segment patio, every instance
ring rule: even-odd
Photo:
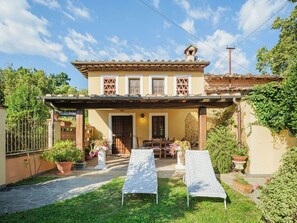
[[[23,211],[40,207],[77,196],[81,194],[93,191],[108,183],[113,179],[119,177],[125,177],[129,160],[128,156],[111,155],[113,156],[108,156],[107,164],[108,168],[107,170],[94,170],[93,168],[97,163],[97,159],[95,158],[89,161],[89,166],[82,170],[75,170],[72,176],[61,176],[57,179],[35,185],[26,186],[10,187],[0,191],[0,215],[8,213]],[[185,171],[175,169],[176,159],[172,158],[163,159],[155,158],[156,163],[158,178],[164,178],[181,179]],[[234,172],[229,174],[224,174],[219,176],[220,180],[232,187],[232,180],[235,176]],[[247,179],[250,183],[255,184],[263,185],[265,181],[265,178],[248,178]],[[255,202],[257,202],[258,191],[256,191],[248,196]],[[55,175],[56,170],[43,175],[48,176]]]
[[[176,162],[176,158],[168,157],[166,159],[162,158],[155,158],[156,166],[157,170],[158,178],[179,178],[183,176],[184,172],[184,170],[176,170],[175,168]],[[129,156],[125,155],[109,155],[107,158],[107,165],[108,169],[106,171],[124,170],[126,171],[128,166],[129,160]],[[97,171],[93,169],[97,164],[97,157],[94,158],[90,160],[87,160],[87,167],[80,171],[75,171],[78,173],[82,171]]]

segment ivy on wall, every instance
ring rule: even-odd
[[[273,82],[264,85],[256,86],[250,94],[246,97],[247,101],[251,104],[254,109],[260,124],[264,126],[269,128],[273,133],[278,133],[283,130],[287,129],[297,137],[297,63],[295,62],[290,64],[284,76],[285,76],[284,80],[280,83]],[[296,59],[297,57],[297,51],[296,53]]]

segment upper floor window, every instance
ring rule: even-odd
[[[140,94],[140,79],[138,78],[129,78],[129,94],[133,95]]]
[[[164,95],[164,78],[153,78],[152,81],[152,94],[155,95],[159,95],[157,94]]]
[[[189,93],[189,78],[176,78],[176,95],[188,95]]]
[[[116,78],[105,77],[103,80],[103,93],[106,95],[112,95],[116,94]]]

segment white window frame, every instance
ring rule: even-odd
[[[136,138],[136,114],[134,113],[109,113],[108,124],[109,122],[109,139],[108,139],[110,143],[110,148],[111,148],[113,143],[112,130],[112,117],[115,116],[132,116],[133,133],[132,141],[133,148],[130,149],[132,149],[137,147]]]
[[[117,90],[119,90],[118,87],[118,75],[101,75],[100,80],[100,84],[101,82],[100,87],[100,94],[103,95],[104,93],[104,78],[115,78],[116,80],[116,93],[117,95],[119,91]]]
[[[149,113],[149,139],[152,139],[152,117],[155,116],[164,116],[165,118],[165,137],[168,138],[168,113]]]
[[[126,75],[125,78],[125,94],[129,94],[129,79],[138,79],[139,77],[140,81],[140,95],[143,95],[143,75]]]
[[[188,78],[188,90],[189,94],[188,92],[189,95],[192,94],[192,75],[175,75],[174,78],[174,96],[177,96],[177,78]]]
[[[152,79],[157,78],[163,78],[164,80],[164,95],[168,95],[168,86],[167,79],[168,79],[167,75],[149,75],[149,94],[153,95],[152,94]]]

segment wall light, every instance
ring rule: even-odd
[[[140,115],[142,120],[143,118],[144,120],[145,115],[143,113]]]

